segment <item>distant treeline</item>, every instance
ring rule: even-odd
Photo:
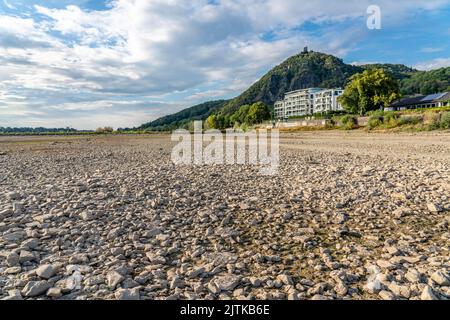
[[[88,133],[93,131],[85,130],[79,130],[72,128],[66,127],[68,128],[49,128],[39,127],[35,128],[29,127],[0,127],[0,134],[56,134],[60,134],[83,133]]]

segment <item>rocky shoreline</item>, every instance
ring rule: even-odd
[[[271,177],[261,176],[257,167],[234,166],[176,166],[170,162],[171,145],[170,136],[2,138],[0,147],[0,299],[358,299],[395,299],[448,300],[450,296],[450,134],[374,135],[358,132],[317,132],[282,135],[279,174]]]

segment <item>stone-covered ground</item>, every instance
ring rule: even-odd
[[[450,299],[450,133],[408,134],[376,134],[331,131],[324,132],[285,134],[281,140],[281,166],[278,174],[270,177],[259,175],[259,168],[246,166],[176,166],[170,161],[171,147],[170,136],[60,137],[0,137],[0,298],[5,299]]]

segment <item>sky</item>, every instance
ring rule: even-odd
[[[380,62],[404,64],[422,70],[427,70],[450,66],[450,0],[162,0],[0,0],[0,126],[55,127],[73,127],[79,129],[94,129],[101,126],[133,127],[202,102],[237,96],[272,68],[307,46],[312,50],[336,55],[348,63],[359,64]],[[368,29],[367,24],[369,5],[378,5],[381,13],[381,29]]]

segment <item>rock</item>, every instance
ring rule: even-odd
[[[226,275],[222,276],[218,276],[214,278],[214,283],[220,291],[231,291],[235,289],[238,284],[239,286],[240,280],[241,279],[239,276],[231,275]]]
[[[379,267],[390,270],[391,268],[392,270],[395,266],[390,262],[385,260],[380,260],[382,259],[376,261],[376,262]]]
[[[421,282],[421,274],[415,269],[412,268],[408,270],[408,271],[405,275],[405,277],[409,282],[413,283],[417,283]]]
[[[241,203],[240,205],[240,209],[244,210],[248,210],[250,209],[250,205],[246,203]]]
[[[173,290],[177,288],[181,288],[183,286],[183,282],[179,276],[174,276],[174,277],[170,283],[170,289]]]
[[[134,288],[132,289],[120,289],[116,290],[114,294],[116,299],[119,300],[140,300],[140,295],[139,288]]]
[[[420,295],[421,300],[439,300],[439,299],[435,294],[431,288],[432,287],[427,286],[426,285],[422,291],[421,296]]]
[[[107,284],[110,289],[113,290],[115,289],[117,285],[118,285],[125,279],[121,274],[116,271],[112,271],[107,274]]]
[[[21,245],[22,247],[27,248],[30,250],[33,250],[37,248],[39,244],[39,241],[37,239],[31,238],[32,239],[28,239],[22,242]]]
[[[19,261],[21,264],[27,262],[31,261],[36,260],[35,256],[30,252],[25,250],[21,250],[20,253],[19,257]]]
[[[13,213],[14,215],[18,215],[22,214],[23,210],[24,212],[23,205],[23,204],[19,202],[14,202],[13,205]]]
[[[253,287],[260,287],[263,281],[259,278],[254,277],[250,277],[249,280]]]
[[[22,291],[22,295],[26,297],[35,297],[43,294],[51,287],[49,283],[47,281],[43,280],[41,281],[31,281],[27,283]]]
[[[154,237],[159,234],[163,232],[162,231],[160,228],[154,228],[150,230],[148,230],[143,232],[143,237],[147,238],[151,238]]]
[[[17,232],[12,232],[7,234],[3,234],[3,237],[4,241],[9,242],[17,242],[22,240],[26,237],[26,233],[23,231],[15,231]]]
[[[23,300],[23,298],[20,291],[16,289],[12,290],[9,290],[8,292],[8,296],[4,298],[0,299],[3,300]]]
[[[10,209],[3,209],[5,210],[0,210],[0,220],[3,220],[13,215],[13,211]]]
[[[40,277],[44,279],[49,279],[54,276],[57,272],[57,270],[53,265],[47,264],[46,264],[39,266],[36,270],[36,274]]]
[[[116,248],[112,248],[111,251],[111,253],[113,256],[117,256],[122,255],[126,252],[122,249],[124,248],[117,247]]]
[[[395,210],[394,209],[393,213],[392,213],[395,218],[399,219],[403,217],[407,216],[411,214],[411,210],[407,208],[399,208]]]
[[[155,255],[155,254],[151,252],[147,252],[146,255],[150,262],[150,263],[155,265],[164,264],[166,263],[166,259],[162,256],[159,255]]]
[[[217,285],[213,282],[215,281],[210,281],[207,286],[208,290],[213,294],[219,294],[221,290],[222,289],[219,289]]]
[[[450,286],[450,279],[449,275],[444,273],[442,270],[439,270],[437,271],[431,275],[431,278],[437,285],[442,286]]]
[[[89,221],[93,219],[93,216],[91,212],[87,212],[85,211],[80,214],[80,218],[84,221]]]
[[[383,290],[379,292],[379,296],[384,300],[394,300],[395,298],[394,294],[388,291],[384,290]]]
[[[4,273],[7,274],[16,274],[21,272],[22,270],[23,269],[19,266],[15,266],[17,267],[11,267],[4,270]]]
[[[408,299],[411,295],[411,291],[408,286],[399,285],[395,283],[391,283],[388,285],[388,289],[394,293],[397,296],[403,297]]]
[[[342,224],[348,220],[348,215],[344,212],[338,212],[336,213],[335,213],[332,219],[333,223],[336,224]]]
[[[386,251],[391,255],[396,256],[394,255],[399,255],[401,252],[397,247],[393,246],[388,246],[387,248],[386,246]]]
[[[11,252],[7,255],[6,259],[7,265],[11,267],[18,266],[20,264],[19,255],[15,252]]]
[[[300,300],[301,298],[300,293],[295,290],[293,290],[289,292],[288,295],[287,299],[290,300]]]
[[[54,298],[58,298],[62,296],[62,292],[61,288],[58,288],[55,287],[48,289],[47,294],[48,297]]]
[[[277,281],[278,280],[285,285],[293,285],[294,283],[291,277],[292,276],[286,275],[278,275],[277,277]]]
[[[159,234],[155,236],[155,239],[159,241],[163,242],[169,239],[170,237],[170,235],[163,234]]]
[[[197,267],[195,268],[190,272],[188,276],[189,278],[193,278],[197,277],[205,272],[205,268],[203,267]]]
[[[341,280],[339,281],[337,281],[337,283],[334,288],[335,292],[341,297],[346,296],[348,292],[348,288],[346,284]]]
[[[20,194],[17,192],[11,191],[13,192],[9,192],[8,191],[7,196],[10,200],[17,200],[21,198]]]
[[[434,203],[427,203],[427,207],[430,212],[437,213],[442,211],[442,208],[438,205]]]

